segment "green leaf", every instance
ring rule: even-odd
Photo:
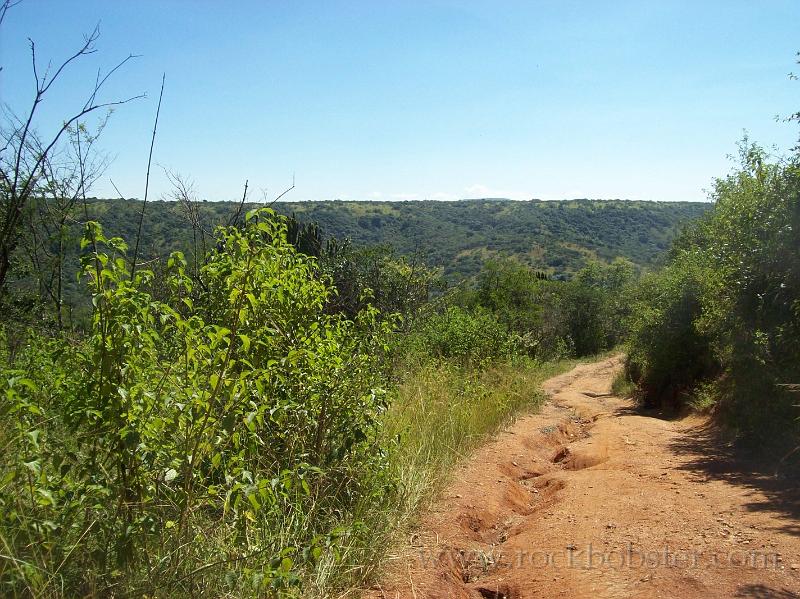
[[[280,568],[284,573],[287,573],[291,571],[293,564],[293,563],[292,559],[288,557],[284,557],[281,561]]]
[[[56,502],[51,492],[48,489],[40,488],[36,490],[37,496],[37,501],[40,505],[51,506],[55,506]]]

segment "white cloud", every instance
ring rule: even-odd
[[[435,192],[435,193],[428,195],[426,199],[438,201],[452,201],[462,199],[452,193],[446,192]]]
[[[404,193],[394,193],[389,196],[391,200],[396,201],[410,201],[419,200],[420,198],[419,194],[415,193],[410,193],[406,192]]]
[[[527,200],[534,196],[528,192],[516,190],[500,189],[481,184],[476,183],[465,188],[464,192],[467,198],[506,198],[514,200]]]

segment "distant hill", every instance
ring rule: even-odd
[[[406,202],[301,202],[276,204],[275,208],[285,214],[295,213],[302,221],[316,221],[327,232],[338,237],[348,237],[358,244],[387,243],[406,256],[417,253],[429,264],[443,267],[448,278],[467,277],[476,273],[487,258],[503,255],[512,256],[532,266],[554,274],[572,272],[582,267],[588,259],[611,260],[621,255],[642,266],[654,265],[684,224],[698,217],[712,206],[707,203],[673,202],[669,203],[589,200],[552,201],[517,201],[486,199],[451,202],[424,201]]]
[[[315,202],[278,202],[271,206],[279,213],[296,215],[302,222],[317,222],[327,235],[351,239],[355,245],[387,244],[403,255],[415,255],[430,265],[443,268],[446,277],[452,280],[468,277],[478,272],[483,261],[491,257],[508,256],[553,274],[568,274],[580,268],[590,259],[609,261],[620,256],[646,267],[654,265],[684,224],[697,218],[713,206],[709,203],[624,201],[620,200],[516,201],[496,199],[458,201],[368,202],[323,201]],[[149,257],[187,248],[192,232],[177,203],[157,201],[148,204],[143,230],[143,254]],[[92,200],[92,210],[108,232],[133,241],[142,204],[135,200]],[[209,227],[225,222],[238,206],[232,202],[201,202],[200,211]]]

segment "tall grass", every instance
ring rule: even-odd
[[[398,446],[392,461],[406,490],[406,499],[416,506],[438,488],[438,483],[445,479],[454,463],[521,412],[529,412],[537,409],[546,398],[540,386],[544,380],[573,366],[576,361],[563,361],[543,364],[528,360],[515,360],[493,365],[483,370],[467,371],[448,364],[428,365],[410,376],[401,384],[387,421],[387,434],[399,437]]]
[[[454,466],[490,436],[521,414],[537,410],[545,399],[540,383],[573,367],[577,360],[544,363],[517,359],[494,364],[480,369],[468,369],[445,362],[430,363],[403,373],[385,420],[385,436],[392,449],[389,458],[390,469],[397,484],[394,492],[382,505],[366,504],[359,514],[366,535],[360,538],[338,539],[338,554],[328,556],[319,562],[306,595],[316,597],[355,596],[386,562],[393,548],[398,548],[413,529],[421,512],[427,507],[450,478]]]

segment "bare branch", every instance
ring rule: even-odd
[[[99,35],[99,27],[95,28],[91,35],[87,37],[83,47],[62,63],[51,79],[47,82],[48,74],[44,75],[41,82],[36,74],[36,82],[37,91],[20,137],[20,145],[18,149],[14,171],[15,176],[12,187],[16,189],[19,182],[20,167],[23,149],[35,114],[45,94],[67,66],[78,57],[89,54],[95,51],[91,46]],[[96,84],[82,110],[66,122],[52,140],[46,150],[48,151],[56,144],[63,133],[71,124],[87,114],[99,108],[109,107],[126,103],[145,96],[141,94],[124,100],[99,104],[95,104],[97,94],[110,75],[134,56],[130,55],[113,68],[100,82]],[[35,44],[30,40],[34,73],[36,73]],[[20,193],[16,195],[24,197],[30,182],[30,176]]]
[[[37,87],[37,92],[39,87],[39,78],[37,68],[36,58],[35,51],[35,42],[30,38],[28,38],[30,49],[31,54],[32,68]]]
[[[143,223],[148,196],[151,165],[154,146],[163,95],[165,80],[165,72],[162,76],[162,80],[159,98],[151,140],[148,161],[146,177],[145,190],[142,208],[139,221],[136,240],[131,269],[131,280],[134,279]]]
[[[0,6],[0,24],[1,26],[8,11],[9,10],[20,3],[22,0],[5,0]]]
[[[99,109],[122,105],[144,97],[144,93],[127,99],[99,104],[84,109],[66,121],[58,132],[53,138],[50,143],[44,150],[42,154],[37,161],[21,191],[17,194],[23,198],[27,193],[35,172],[43,159],[53,148],[57,144],[64,132],[68,130],[70,126],[77,122],[81,118]]]
[[[244,187],[244,191],[240,202],[235,213],[231,217],[228,222],[228,226],[235,225],[239,219],[242,212],[243,207],[246,201],[248,190],[248,186],[249,180],[246,180]]]
[[[72,63],[81,57],[95,53],[94,44],[99,36],[99,25],[84,40],[83,45],[59,65],[52,74],[49,66],[43,74],[39,72],[35,43],[30,39],[32,68],[36,84],[36,92],[25,119],[18,118],[8,109],[9,123],[14,123],[9,131],[3,131],[4,145],[0,154],[12,147],[12,155],[0,163],[0,178],[3,184],[3,216],[0,234],[0,298],[10,266],[10,257],[19,243],[19,227],[24,215],[24,210],[40,180],[44,180],[44,192],[48,185],[47,178],[56,175],[53,164],[47,164],[66,132],[76,125],[75,148],[78,152],[79,186],[84,197],[87,183],[87,176],[96,179],[97,170],[93,166],[87,170],[81,151],[83,143],[80,139],[81,121],[85,116],[99,109],[109,109],[145,97],[141,94],[122,100],[97,103],[98,94],[110,77],[120,68],[135,56],[131,55],[121,61],[103,76],[99,72],[82,108],[63,122],[47,143],[41,143],[34,132],[34,122],[39,106],[55,82],[59,80]],[[0,1],[0,23],[10,7],[17,3],[13,0]],[[90,137],[86,142],[88,152],[95,139]],[[75,170],[65,173],[71,180],[75,178]]]
[[[293,174],[293,181],[292,185],[277,196],[269,205],[270,207],[295,188],[295,178]]]
[[[89,36],[85,38],[84,45],[76,52],[62,63],[53,75],[47,82],[48,74],[46,73],[40,85],[37,79],[37,95],[44,95],[61,74],[68,65],[80,57],[95,53],[96,49],[91,45],[100,37],[99,26],[98,24]]]
[[[176,172],[163,169],[174,190],[169,194],[178,204],[181,209],[181,216],[188,221],[192,229],[192,261],[193,269],[192,274],[205,289],[202,279],[196,278],[199,270],[199,257],[207,254],[206,237],[211,237],[213,233],[204,226],[203,215],[195,198],[194,184]]]
[[[133,59],[141,57],[141,55],[129,54],[128,56],[107,72],[105,76],[101,79],[99,79],[99,70],[98,75],[93,93],[87,102],[86,106],[93,104],[95,102],[96,96],[99,91],[110,77],[119,69],[129,61]],[[146,94],[142,94],[136,98],[146,97]]]

